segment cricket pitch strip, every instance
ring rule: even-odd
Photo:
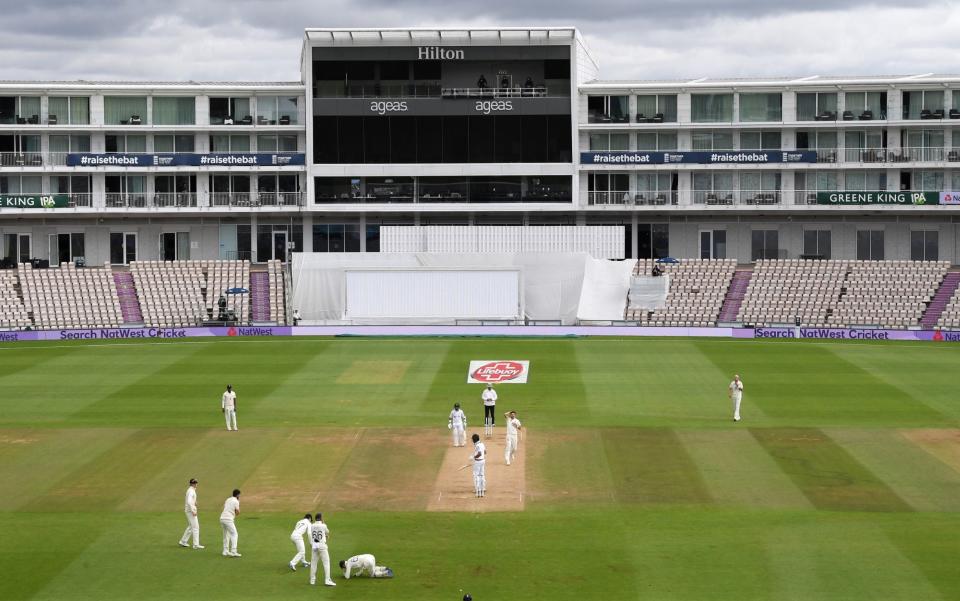
[[[473,445],[469,440],[469,430],[466,447],[448,447],[435,482],[427,510],[441,512],[478,512],[523,511],[526,500],[526,458],[529,439],[525,434],[510,466],[505,465],[504,457],[505,441],[505,428],[496,428],[492,438],[481,438],[487,448],[486,471],[486,497],[476,498],[474,494],[472,466],[462,469],[457,469],[471,461]]]

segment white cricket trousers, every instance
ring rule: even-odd
[[[734,413],[734,420],[740,420],[740,407],[741,403],[742,395],[736,394],[732,396],[733,407]]]
[[[485,462],[475,462],[473,465],[473,473],[475,490],[475,494],[480,495],[485,494]]]
[[[297,549],[297,553],[289,563],[294,566],[298,565],[300,562],[304,561],[305,557],[305,547],[304,542],[302,536],[291,536],[291,539]]]
[[[187,544],[192,534],[192,543],[194,547],[199,546],[199,526],[198,517],[194,515],[191,511],[185,511],[187,526],[180,541],[180,544]]]
[[[507,465],[510,465],[515,454],[518,448],[518,439],[516,435],[506,436],[505,457],[505,461]]]
[[[227,430],[237,430],[236,409],[226,409],[224,412]]]
[[[318,564],[318,557],[322,564],[324,573],[325,582],[331,582],[330,573],[330,564],[328,548],[318,549],[311,546],[310,584],[312,585],[316,583],[316,579]]]
[[[454,425],[452,428],[453,444],[456,447],[460,447],[465,446],[465,431],[463,427]]]
[[[235,525],[234,520],[230,520],[222,519],[220,522],[223,532],[223,552],[228,553],[237,553],[238,533]]]

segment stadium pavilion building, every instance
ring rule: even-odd
[[[6,263],[43,259],[56,263],[83,257],[88,264],[126,264],[135,259],[285,259],[288,252],[383,252],[382,226],[459,226],[623,225],[624,237],[608,258],[691,257],[738,259],[791,258],[960,260],[960,76],[838,77],[606,81],[575,28],[307,30],[304,35],[301,82],[261,83],[202,83],[0,82],[0,230]]]

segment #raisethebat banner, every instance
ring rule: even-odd
[[[529,371],[529,361],[503,360],[475,360],[470,362],[467,378],[467,383],[499,383],[503,384],[510,383],[527,383]]]

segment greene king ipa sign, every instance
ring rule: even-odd
[[[822,205],[910,205],[919,206],[940,204],[941,192],[934,192],[914,191],[910,192],[884,191],[835,191],[831,192],[817,192],[817,204]]]
[[[0,195],[0,209],[20,208],[29,209],[45,209],[64,208],[69,206],[69,195],[61,194],[55,195]]]
[[[529,361],[511,360],[474,360],[469,363],[467,383],[526,383],[529,371]]]

